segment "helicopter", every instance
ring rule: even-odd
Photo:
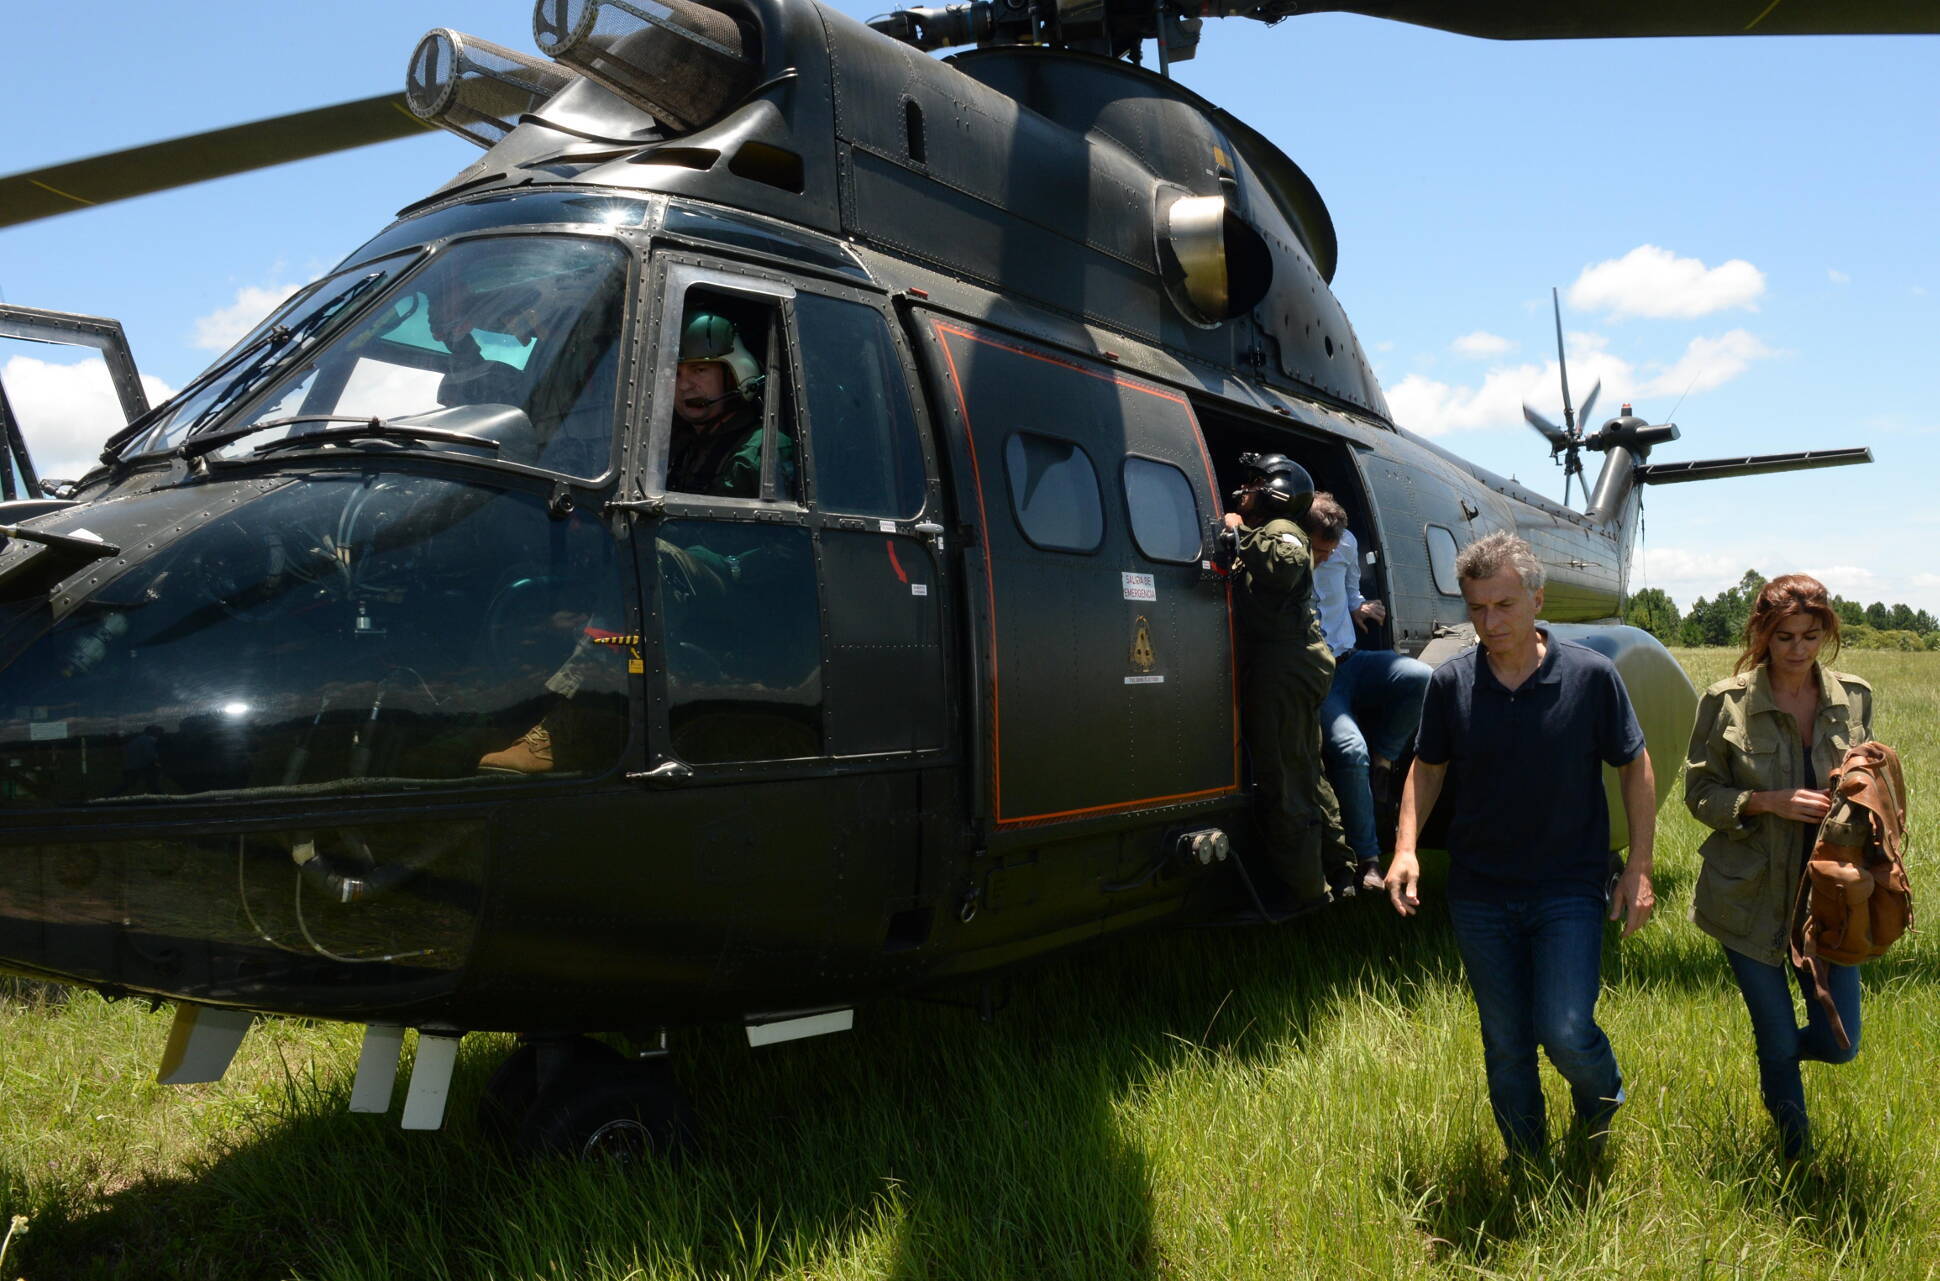
[[[864,1000],[979,982],[1060,950],[1221,910],[1244,886],[1252,850],[1226,587],[1206,559],[1242,451],[1286,452],[1343,502],[1369,556],[1363,576],[1391,608],[1382,641],[1435,662],[1468,644],[1453,563],[1461,546],[1498,528],[1526,536],[1549,568],[1548,621],[1618,662],[1660,764],[1678,759],[1694,696],[1677,663],[1648,635],[1618,625],[1641,491],[1653,484],[1865,462],[1864,449],[1653,463],[1678,429],[1622,414],[1557,446],[1603,456],[1583,511],[1483,470],[1398,424],[1330,284],[1339,247],[1319,190],[1270,140],[1165,75],[1215,15],[1273,21],[1310,6],[983,5],[894,12],[867,26],[810,0],[539,0],[536,57],[441,28],[409,57],[405,117],[388,96],[207,139],[0,179],[0,221],[47,215],[292,154],[397,137],[427,121],[481,145],[482,155],[278,309],[170,400],[148,408],[111,322],[19,307],[0,310],[6,334],[108,351],[129,419],[87,474],[50,487],[14,452],[19,495],[0,509],[0,969],[175,1004],[163,1080],[217,1079],[256,1016],[303,1015],[366,1025],[351,1110],[388,1111],[405,1030],[418,1032],[402,1124],[438,1129],[460,1037],[481,1030],[524,1038],[488,1090],[491,1109],[526,1147],[580,1151],[685,1127],[663,1056],[623,1061],[589,1032],[659,1043],[668,1028],[732,1022],[759,1045],[841,1030]],[[745,347],[760,425],[757,493],[729,498],[669,486],[670,413],[684,340],[697,315],[725,318]],[[1759,15],[1729,4],[1552,13],[1423,3],[1370,6],[1384,15],[1503,37],[1734,32]],[[1841,9],[1838,30],[1932,30],[1930,13],[1886,2]],[[481,772],[480,762],[536,726],[550,726],[551,769]],[[1774,9],[1762,30],[1830,30],[1830,18]],[[1128,60],[1151,41],[1157,72]]]

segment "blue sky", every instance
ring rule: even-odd
[[[1174,67],[1179,79],[1272,137],[1315,181],[1330,205],[1342,245],[1335,285],[1403,424],[1558,498],[1563,477],[1518,413],[1523,398],[1560,420],[1548,289],[1562,288],[1573,394],[1603,378],[1599,418],[1627,398],[1652,422],[1674,415],[1685,436],[1657,453],[1661,461],[1859,444],[1874,448],[1875,466],[1650,490],[1635,586],[1663,586],[1682,606],[1733,584],[1744,570],[1817,572],[1837,593],[1940,611],[1940,407],[1940,88],[1940,37],[1493,43],[1360,18],[1318,15],[1267,28],[1239,20],[1209,21],[1199,57]],[[0,146],[3,173],[397,88],[417,37],[440,24],[530,50],[530,0],[338,0],[326,9],[213,0],[194,6],[108,0],[88,6],[43,6],[0,57],[15,110]],[[162,387],[180,386],[288,289],[314,276],[476,155],[470,144],[439,133],[0,231],[0,296],[11,302],[120,317],[143,370]],[[58,475],[97,438],[106,382],[41,348],[0,342],[0,363],[46,469]]]

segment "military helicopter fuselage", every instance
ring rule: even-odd
[[[174,400],[135,422],[63,499],[11,507],[0,573],[0,968],[203,1007],[537,1037],[724,1021],[806,1028],[865,999],[975,979],[1109,934],[1213,911],[1257,852],[1237,723],[1229,589],[1208,560],[1242,450],[1286,452],[1347,507],[1392,647],[1440,659],[1465,643],[1455,553],[1494,529],[1527,537],[1548,567],[1547,620],[1615,657],[1644,719],[1661,795],[1673,785],[1693,695],[1677,664],[1646,634],[1619,626],[1638,488],[1667,429],[1620,417],[1598,434],[1606,465],[1586,513],[1477,468],[1397,425],[1331,289],[1335,232],[1313,184],[1262,136],[1167,78],[1096,53],[996,46],[940,61],[807,0],[728,0],[582,48],[557,24],[549,48],[571,67],[485,137],[490,150],[285,306]],[[668,483],[683,329],[702,311],[730,321],[762,373],[732,407],[760,422],[756,491],[722,496]],[[482,772],[481,760],[542,729],[546,767]]]

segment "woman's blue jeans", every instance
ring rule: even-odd
[[[1448,904],[1453,931],[1479,1012],[1489,1094],[1496,1123],[1511,1154],[1535,1155],[1547,1145],[1545,1109],[1536,1056],[1539,1044],[1569,1085],[1578,1124],[1592,1134],[1604,1131],[1624,1098],[1621,1073],[1608,1038],[1594,1020],[1606,906],[1601,899],[1588,896],[1552,896],[1500,903],[1451,899]]]
[[[1777,1128],[1782,1153],[1793,1160],[1810,1150],[1810,1134],[1799,1064],[1806,1060],[1838,1064],[1850,1061],[1858,1052],[1860,1037],[1860,979],[1858,967],[1829,964],[1827,985],[1852,1044],[1846,1050],[1839,1047],[1823,1008],[1811,997],[1807,971],[1795,970],[1789,983],[1785,971],[1794,967],[1762,963],[1726,947],[1725,954],[1744,999],[1752,1025],[1763,1101]],[[1805,997],[1806,1027],[1798,1026],[1792,992],[1793,981]]]

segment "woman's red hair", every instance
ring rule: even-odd
[[[1771,580],[1759,592],[1745,626],[1744,647],[1734,667],[1734,674],[1749,670],[1767,661],[1771,637],[1781,622],[1796,614],[1809,615],[1821,625],[1826,635],[1820,661],[1830,660],[1840,649],[1840,620],[1830,605],[1827,590],[1821,582],[1806,574],[1787,574]]]

